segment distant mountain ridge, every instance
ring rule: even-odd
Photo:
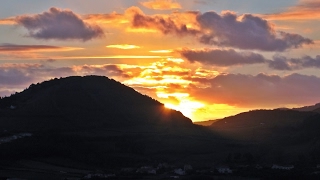
[[[303,111],[319,111],[320,113],[319,108],[320,110],[320,103],[317,103],[317,104],[309,106],[307,106],[296,108],[292,108],[292,110]]]

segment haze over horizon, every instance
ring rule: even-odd
[[[288,107],[296,107],[320,103],[320,52],[320,22],[320,0],[287,0],[266,2],[251,0],[238,1],[210,0],[119,0],[97,0],[93,2],[82,0],[58,0],[46,1],[34,0],[30,1],[1,1],[0,16],[0,96],[8,96],[13,93],[21,91],[31,84],[54,78],[81,75],[103,75],[121,82],[163,103],[168,107],[178,110],[194,121],[217,119],[253,109]]]

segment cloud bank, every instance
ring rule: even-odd
[[[41,14],[33,15],[27,15],[17,16],[15,19],[16,23],[24,27],[29,31],[28,36],[38,39],[43,39],[47,40],[51,39],[58,40],[78,40],[87,41],[96,38],[100,38],[104,36],[103,30],[99,26],[93,25],[86,23],[76,14],[69,10],[62,10],[54,7],[49,9],[49,11]]]
[[[277,13],[263,15],[262,17],[263,17],[270,20],[318,20],[320,17],[320,2],[315,0],[300,0],[298,4],[287,9],[286,11]]]
[[[251,75],[235,74],[228,74],[224,75],[219,75],[210,79],[203,79],[203,81],[210,85],[206,88],[199,88],[195,86],[190,86],[189,89],[190,94],[198,99],[211,103],[216,103],[227,104],[242,107],[248,107],[252,108],[261,107],[272,107],[276,106],[280,107],[289,104],[311,104],[319,101],[320,95],[318,90],[320,87],[320,78],[315,76],[310,76],[298,74],[292,74],[284,77],[273,75],[259,74],[255,76]]]
[[[217,66],[226,66],[239,65],[250,64],[265,63],[266,59],[261,55],[256,53],[246,52],[238,52],[232,49],[226,50],[214,49],[192,50],[188,49],[184,49],[178,52],[184,57],[191,62],[200,62],[200,63],[212,65]]]
[[[178,12],[173,15],[168,17],[158,15],[152,16],[141,13],[136,13],[133,18],[132,23],[132,27],[137,28],[155,29],[165,34],[174,34],[180,36],[191,35],[197,37],[199,42],[210,45],[215,45],[225,47],[232,47],[242,49],[253,49],[265,51],[282,51],[293,48],[298,48],[304,45],[313,44],[313,41],[298,34],[294,34],[283,32],[276,32],[274,26],[267,21],[259,17],[250,14],[246,14],[239,16],[232,12],[225,12],[220,15],[215,12],[210,12],[202,13],[198,12],[188,13],[195,17],[195,22],[189,22],[197,25],[197,27],[191,26],[189,24],[182,22],[173,18],[174,15],[177,16]]]
[[[150,9],[159,10],[164,10],[177,9],[181,9],[181,5],[179,3],[175,2],[172,0],[149,0],[151,1],[141,2],[140,4]]]
[[[208,65],[217,66],[222,66],[222,67],[238,65],[245,65],[262,63],[266,64],[270,68],[275,70],[290,71],[303,69],[308,68],[320,68],[320,55],[318,55],[314,58],[309,56],[305,56],[300,58],[288,58],[284,56],[276,55],[271,59],[267,59],[262,55],[257,53],[236,51],[232,49],[225,50],[217,49],[207,49],[195,50],[184,48],[186,49],[178,50],[176,52],[180,53],[181,56],[187,59],[190,63],[197,62]]]

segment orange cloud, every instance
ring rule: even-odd
[[[55,51],[67,51],[80,50],[84,48],[74,47],[61,47],[57,46],[41,45],[25,45],[7,44],[0,44],[0,52],[15,52],[20,51],[18,52],[35,51],[37,52],[42,51],[48,52]]]
[[[109,14],[92,14],[84,15],[83,18],[87,21],[94,21],[95,23],[104,24],[114,24],[112,25],[119,24],[123,24],[128,23],[130,22],[128,18],[124,15],[126,14],[119,14],[115,12],[113,12]]]
[[[127,50],[128,49],[136,49],[140,48],[140,46],[127,44],[116,44],[112,45],[105,46],[108,48],[112,48],[123,49]]]
[[[181,5],[178,3],[171,0],[149,0],[151,1],[141,2],[140,4],[150,9],[158,10],[162,10],[177,9],[181,9]]]
[[[320,17],[320,1],[310,0],[300,0],[298,4],[295,6],[289,8],[284,12],[263,15],[262,17],[269,20],[318,20]]]
[[[174,51],[172,50],[151,50],[148,52],[155,53],[171,53]]]
[[[13,18],[7,18],[5,19],[0,19],[0,25],[12,25],[16,24],[15,19]]]

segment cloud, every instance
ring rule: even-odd
[[[34,63],[22,63],[24,64],[16,63],[9,63],[5,64],[0,64],[0,91],[3,90],[1,95],[10,95],[3,92],[9,92],[20,91],[27,87],[31,84],[57,77],[64,77],[78,75],[100,75],[107,76],[112,78],[117,77],[118,79],[125,78],[129,78],[128,72],[121,69],[120,65],[107,64],[103,65],[83,65],[68,67],[57,67],[47,66],[46,63],[42,64]]]
[[[300,0],[298,4],[287,9],[286,11],[277,13],[263,15],[262,17],[267,19],[270,20],[318,20],[320,17],[320,3],[319,1],[311,0]]]
[[[108,48],[112,48],[123,49],[127,50],[128,49],[136,49],[140,48],[140,46],[127,44],[116,44],[112,45],[105,46]]]
[[[200,15],[197,18],[203,32],[203,33],[200,37],[200,42],[207,44],[211,44],[221,46],[233,47],[243,49],[254,49],[268,51],[283,51],[287,49],[300,47],[305,44],[312,44],[313,41],[300,35],[296,34],[292,34],[281,32],[277,34],[273,26],[267,21],[259,17],[254,16],[250,14],[245,14],[241,16],[237,16],[236,14],[229,12],[223,13],[221,16],[214,12],[207,12]]]
[[[170,49],[163,49],[161,50],[151,50],[148,52],[155,53],[171,53],[174,51]]]
[[[217,66],[227,66],[238,65],[251,64],[264,63],[267,61],[266,60],[262,55],[250,52],[238,52],[232,49],[226,50],[214,49],[192,50],[188,49],[184,49],[178,52],[184,57],[191,62],[200,62],[200,63],[212,65]]]
[[[255,64],[266,64],[270,68],[275,70],[290,71],[303,69],[308,68],[320,68],[320,55],[318,55],[314,58],[309,56],[305,56],[301,58],[288,58],[284,56],[279,55],[275,55],[272,59],[267,59],[260,54],[255,53],[251,52],[239,52],[232,49],[227,50],[215,49],[209,49],[193,50],[185,48],[186,49],[178,50],[176,51],[189,61],[193,63],[194,62],[198,62],[204,64],[216,66],[221,66],[223,67],[236,65]]]
[[[28,51],[69,51],[82,49],[84,48],[70,47],[61,47],[57,46],[43,45],[23,45],[11,44],[5,43],[7,44],[0,44],[0,52],[5,52]]]
[[[150,9],[158,10],[162,10],[177,9],[181,9],[181,5],[177,2],[175,2],[172,0],[149,0],[151,1],[141,2],[140,4]]]
[[[167,18],[160,16],[150,16],[138,13],[136,13],[133,17],[132,23],[132,27],[135,28],[139,28],[154,29],[160,31],[164,34],[173,34],[181,36],[186,35],[194,34],[194,35],[198,33],[198,31],[194,29],[190,28],[188,28],[186,24],[180,23],[180,24],[172,18]]]
[[[319,90],[320,86],[320,78],[315,76],[310,76],[298,74],[292,74],[284,77],[273,75],[259,74],[255,76],[251,75],[235,74],[226,74],[224,75],[219,75],[211,79],[204,78],[210,86],[203,88],[199,88],[194,85],[189,85],[188,91],[192,97],[205,102],[210,103],[227,104],[242,107],[248,107],[252,108],[263,107],[281,107],[290,104],[312,104],[320,100]]]
[[[270,61],[269,63],[269,67],[273,69],[280,70],[297,70],[305,68],[320,68],[320,55],[318,55],[314,58],[313,58],[309,56],[305,56],[301,58],[287,58],[283,56],[281,56],[277,55],[273,57],[273,61]]]
[[[86,21],[90,21],[90,22],[94,21],[95,23],[102,24],[109,24],[113,25],[117,24],[121,24],[130,23],[129,18],[127,18],[125,14],[121,14],[114,12],[113,12],[109,14],[91,14],[83,15],[83,17]]]
[[[0,19],[0,25],[12,25],[16,24],[15,19],[13,18],[6,18],[4,19]]]
[[[120,66],[112,64],[107,64],[103,65],[90,65],[76,66],[72,68],[75,70],[79,75],[79,73],[83,75],[92,75],[92,74],[96,75],[100,75],[112,77],[118,77],[129,78],[130,76],[123,70],[122,70]]]
[[[246,14],[239,16],[232,12],[225,12],[220,15],[212,11],[201,14],[200,12],[174,13],[169,16],[165,16],[157,15],[153,16],[145,15],[142,13],[136,13],[133,18],[132,23],[133,28],[155,29],[165,34],[174,34],[180,36],[192,35],[196,37],[200,43],[211,45],[216,45],[222,47],[232,47],[242,49],[254,49],[266,51],[283,51],[292,48],[298,48],[304,45],[313,44],[312,40],[297,34],[292,34],[284,32],[276,32],[274,26],[267,21],[259,17],[250,14]],[[176,18],[184,15],[189,17],[189,23],[186,21],[182,21]]]
[[[41,14],[33,15],[27,15],[17,16],[15,19],[16,23],[26,28],[29,32],[28,36],[38,39],[43,39],[66,40],[79,40],[86,41],[90,40],[94,38],[100,38],[104,36],[103,30],[99,26],[86,23],[76,14],[69,10],[62,10],[54,7],[49,9],[49,11]]]

